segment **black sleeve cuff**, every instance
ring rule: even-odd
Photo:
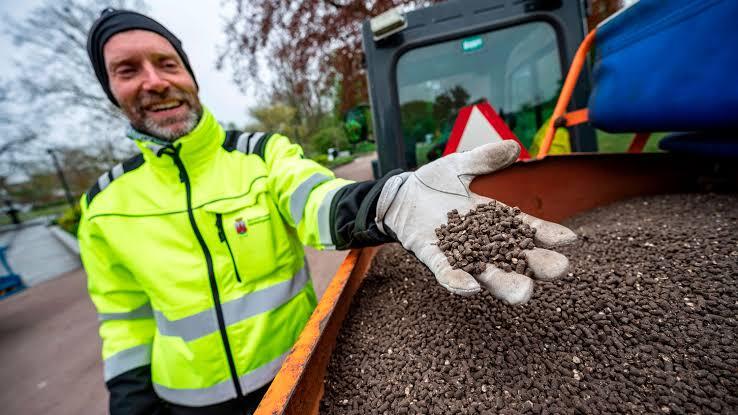
[[[105,382],[110,393],[109,410],[111,415],[141,415],[164,414],[165,409],[163,401],[157,396],[153,388],[151,377],[150,365],[145,365],[123,373]]]
[[[378,228],[374,220],[376,216],[376,206],[383,187],[388,179],[402,172],[400,168],[388,173],[378,180],[360,182],[345,186],[338,191],[334,197],[331,206],[331,235],[338,250],[380,245],[387,242],[395,242],[395,238],[382,233]]]

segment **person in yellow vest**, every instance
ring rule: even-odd
[[[198,85],[180,41],[158,22],[132,11],[106,9],[89,31],[87,50],[93,68],[105,93],[131,123],[127,136],[135,142],[141,153],[105,172],[81,199],[82,217],[79,234],[82,257],[88,276],[88,290],[99,314],[105,382],[110,392],[111,414],[252,414],[315,307],[317,299],[304,261],[303,244],[322,249],[345,249],[399,241],[429,267],[441,285],[456,294],[471,295],[484,288],[511,305],[529,300],[533,286],[533,279],[489,266],[479,277],[451,267],[435,243],[434,229],[446,220],[446,212],[456,208],[462,213],[487,200],[468,191],[472,177],[503,168],[516,160],[520,148],[512,141],[488,145],[440,159],[412,173],[395,171],[378,180],[357,183],[336,178],[331,171],[304,157],[302,149],[280,133],[225,131],[198,98]],[[548,249],[534,248],[527,255],[536,279],[552,279],[566,272],[567,258]],[[575,240],[574,234],[564,227],[521,214],[522,219],[537,228],[536,243],[551,248]]]
[[[547,154],[549,155],[564,154],[571,154],[570,134],[566,127],[560,127],[556,129],[551,145]],[[550,116],[543,124],[535,134],[530,147],[528,150],[530,157],[535,158],[539,154],[542,143],[546,133],[546,131],[551,121]]]

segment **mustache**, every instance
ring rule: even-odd
[[[192,94],[177,88],[169,88],[160,93],[148,91],[141,92],[137,99],[137,106],[141,108],[167,100],[173,99],[185,102],[192,105],[194,98]]]

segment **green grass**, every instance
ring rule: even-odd
[[[308,158],[330,169],[349,163],[354,160],[357,156],[357,154],[353,154],[348,156],[338,157],[333,160],[329,161],[326,154],[319,154]]]
[[[357,156],[355,155],[352,155],[348,156],[338,157],[331,161],[327,161],[324,165],[330,169],[352,162]]]
[[[376,149],[376,142],[364,141],[356,144],[355,145],[353,149],[353,153],[358,154],[370,153],[375,151]]]
[[[632,133],[608,133],[600,130],[596,130],[597,141],[598,145],[598,152],[603,153],[609,153],[626,152],[633,138],[634,134]],[[642,152],[658,152],[662,151],[658,147],[658,142],[670,133],[658,132],[660,133],[652,133],[652,134]]]

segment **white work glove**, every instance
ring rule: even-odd
[[[517,159],[520,151],[519,145],[513,139],[484,145],[467,152],[452,154],[432,162],[411,173],[407,172],[390,178],[383,187],[378,201],[375,220],[380,230],[387,233],[391,230],[405,249],[410,251],[431,270],[440,284],[453,293],[466,296],[479,292],[483,286],[497,298],[510,304],[521,304],[529,300],[535,283],[530,277],[513,272],[506,272],[492,265],[488,265],[485,271],[476,278],[461,269],[453,269],[439,247],[435,229],[447,222],[447,212],[456,209],[462,216],[477,205],[489,203],[491,199],[472,193],[468,187],[475,176],[494,172],[508,166]],[[552,280],[565,274],[568,270],[569,260],[559,253],[546,249],[568,244],[576,240],[576,235],[566,227],[539,219],[521,212],[517,217],[536,230],[534,241],[536,247],[524,251],[525,259],[537,280]]]

